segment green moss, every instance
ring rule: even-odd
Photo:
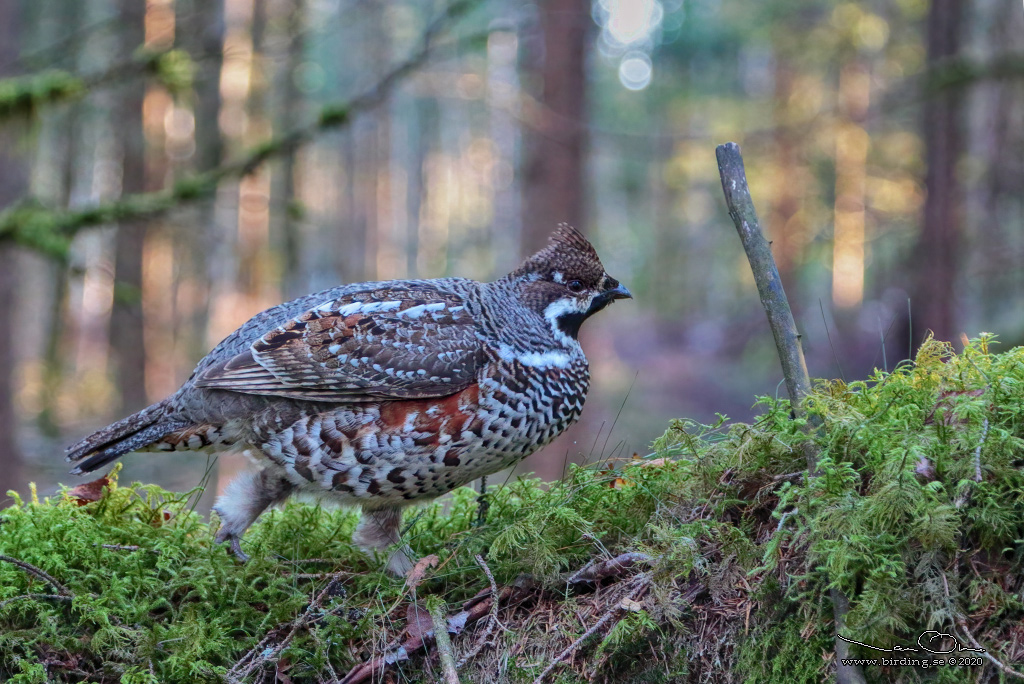
[[[0,562],[0,601],[26,596],[0,605],[0,678],[18,682],[99,680],[133,682],[221,681],[248,652],[267,662],[242,678],[250,681],[275,667],[296,682],[317,681],[333,670],[340,676],[403,635],[408,604],[443,599],[452,610],[490,584],[472,557],[481,553],[502,586],[533,576],[529,596],[503,608],[493,641],[462,669],[464,681],[530,682],[604,615],[614,616],[559,663],[550,681],[667,682],[817,682],[832,675],[834,639],[829,579],[851,599],[846,636],[881,647],[912,644],[925,628],[961,634],[965,624],[991,655],[1020,670],[1019,626],[1024,618],[1022,550],[1024,535],[1024,349],[992,354],[985,336],[958,355],[936,341],[925,344],[915,362],[858,383],[820,382],[808,405],[824,427],[808,436],[783,401],[762,398],[763,413],[753,424],[674,422],[656,445],[656,458],[572,470],[564,481],[547,486],[524,479],[492,491],[487,523],[476,527],[476,493],[462,488],[440,503],[409,512],[407,539],[418,555],[437,554],[440,562],[415,591],[384,574],[349,543],[356,514],[295,503],[265,515],[243,542],[254,559],[243,567],[212,541],[213,529],[191,510],[196,492],[173,494],[151,486],[113,487],[98,501],[79,506],[75,500],[21,501],[0,513],[0,553],[33,564],[56,578],[75,598],[62,599],[57,588],[8,562]],[[583,565],[627,551],[644,553],[652,560],[610,579],[597,592],[570,587],[566,579]],[[869,681],[962,681],[965,669],[867,668]],[[400,681],[437,681],[436,663],[417,655],[393,665]],[[486,618],[453,639],[458,657],[481,638]],[[820,473],[807,478],[803,449],[810,440],[820,451]],[[988,662],[970,672],[984,678],[996,673]],[[620,604],[634,586],[636,602]]]
[[[4,79],[0,79],[0,120],[12,117],[29,118],[44,106],[79,98],[87,92],[87,85],[82,79],[68,72],[57,70],[48,70],[34,75]]]

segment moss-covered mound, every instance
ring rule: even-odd
[[[914,363],[859,383],[822,383],[809,402],[810,415],[824,422],[816,431],[792,419],[788,402],[763,398],[763,416],[754,424],[674,422],[651,457],[579,470],[549,489],[525,480],[492,491],[485,525],[477,526],[475,492],[460,489],[447,502],[407,514],[407,538],[417,554],[438,556],[407,584],[387,576],[348,544],[355,514],[296,503],[267,514],[245,538],[253,560],[243,567],[212,541],[213,531],[190,509],[194,498],[145,486],[119,487],[112,480],[98,497],[77,492],[58,501],[25,501],[0,513],[0,680],[20,682],[76,681],[133,682],[255,681],[268,682],[443,681],[432,626],[445,618],[434,604],[443,599],[455,659],[463,682],[681,682],[819,682],[834,670],[834,627],[829,580],[851,600],[844,637],[888,652],[853,645],[856,657],[918,659],[921,665],[866,665],[869,681],[996,681],[1024,668],[1024,348],[994,355],[983,337],[957,356],[943,343],[926,343]],[[925,629],[945,633],[965,647],[986,650],[929,655],[916,645]],[[809,443],[820,451],[818,473],[807,476],[804,449]],[[949,664],[951,656],[981,665]]]

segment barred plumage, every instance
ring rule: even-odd
[[[257,314],[205,357],[182,388],[168,399],[90,436],[68,450],[68,459],[81,462],[73,472],[89,472],[132,450],[248,449],[262,459],[263,469],[238,478],[214,506],[222,520],[218,541],[229,540],[237,556],[245,558],[238,540],[265,508],[300,490],[363,506],[364,517],[354,537],[366,551],[380,551],[397,543],[401,506],[439,496],[454,488],[514,464],[553,439],[579,418],[589,386],[589,369],[576,335],[583,320],[629,292],[606,273],[592,245],[576,230],[563,224],[554,234],[550,245],[506,277],[487,284],[458,278],[360,283],[309,295]],[[387,562],[392,571],[402,575],[412,564],[407,552],[396,548]]]

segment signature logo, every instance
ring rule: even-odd
[[[896,645],[888,649],[875,646],[847,638],[837,633],[837,638],[850,643],[859,645],[869,649],[889,653],[900,652],[900,653],[925,651],[934,654],[948,654],[966,651],[984,653],[986,649],[978,648],[970,648],[962,646],[954,635],[933,630],[928,630],[921,633],[917,640],[917,647]]]

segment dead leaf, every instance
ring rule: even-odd
[[[428,611],[415,604],[410,603],[407,608],[407,630],[411,638],[424,638],[433,632],[433,623],[432,618]]]
[[[150,522],[151,526],[155,528],[160,528],[164,523],[172,519],[172,515],[169,511],[163,510],[158,512],[160,514],[153,517]]]
[[[451,618],[449,618],[447,622],[448,626],[448,631],[453,634],[460,634],[465,628],[467,620],[469,616],[469,612],[464,610]]]
[[[104,488],[109,487],[110,481],[107,477],[102,477],[98,479],[78,485],[67,491],[66,495],[75,501],[79,506],[98,501],[102,498]]]
[[[438,566],[439,560],[438,555],[432,554],[420,559],[411,570],[407,573],[407,585],[411,588],[417,588],[423,581],[428,569]]]
[[[293,684],[292,680],[287,673],[292,668],[292,664],[286,657],[282,657],[277,663],[275,672],[276,676],[276,681],[282,684]]]
[[[632,612],[638,612],[644,609],[643,608],[642,604],[634,600],[627,597],[622,600],[619,605],[622,609]]]

